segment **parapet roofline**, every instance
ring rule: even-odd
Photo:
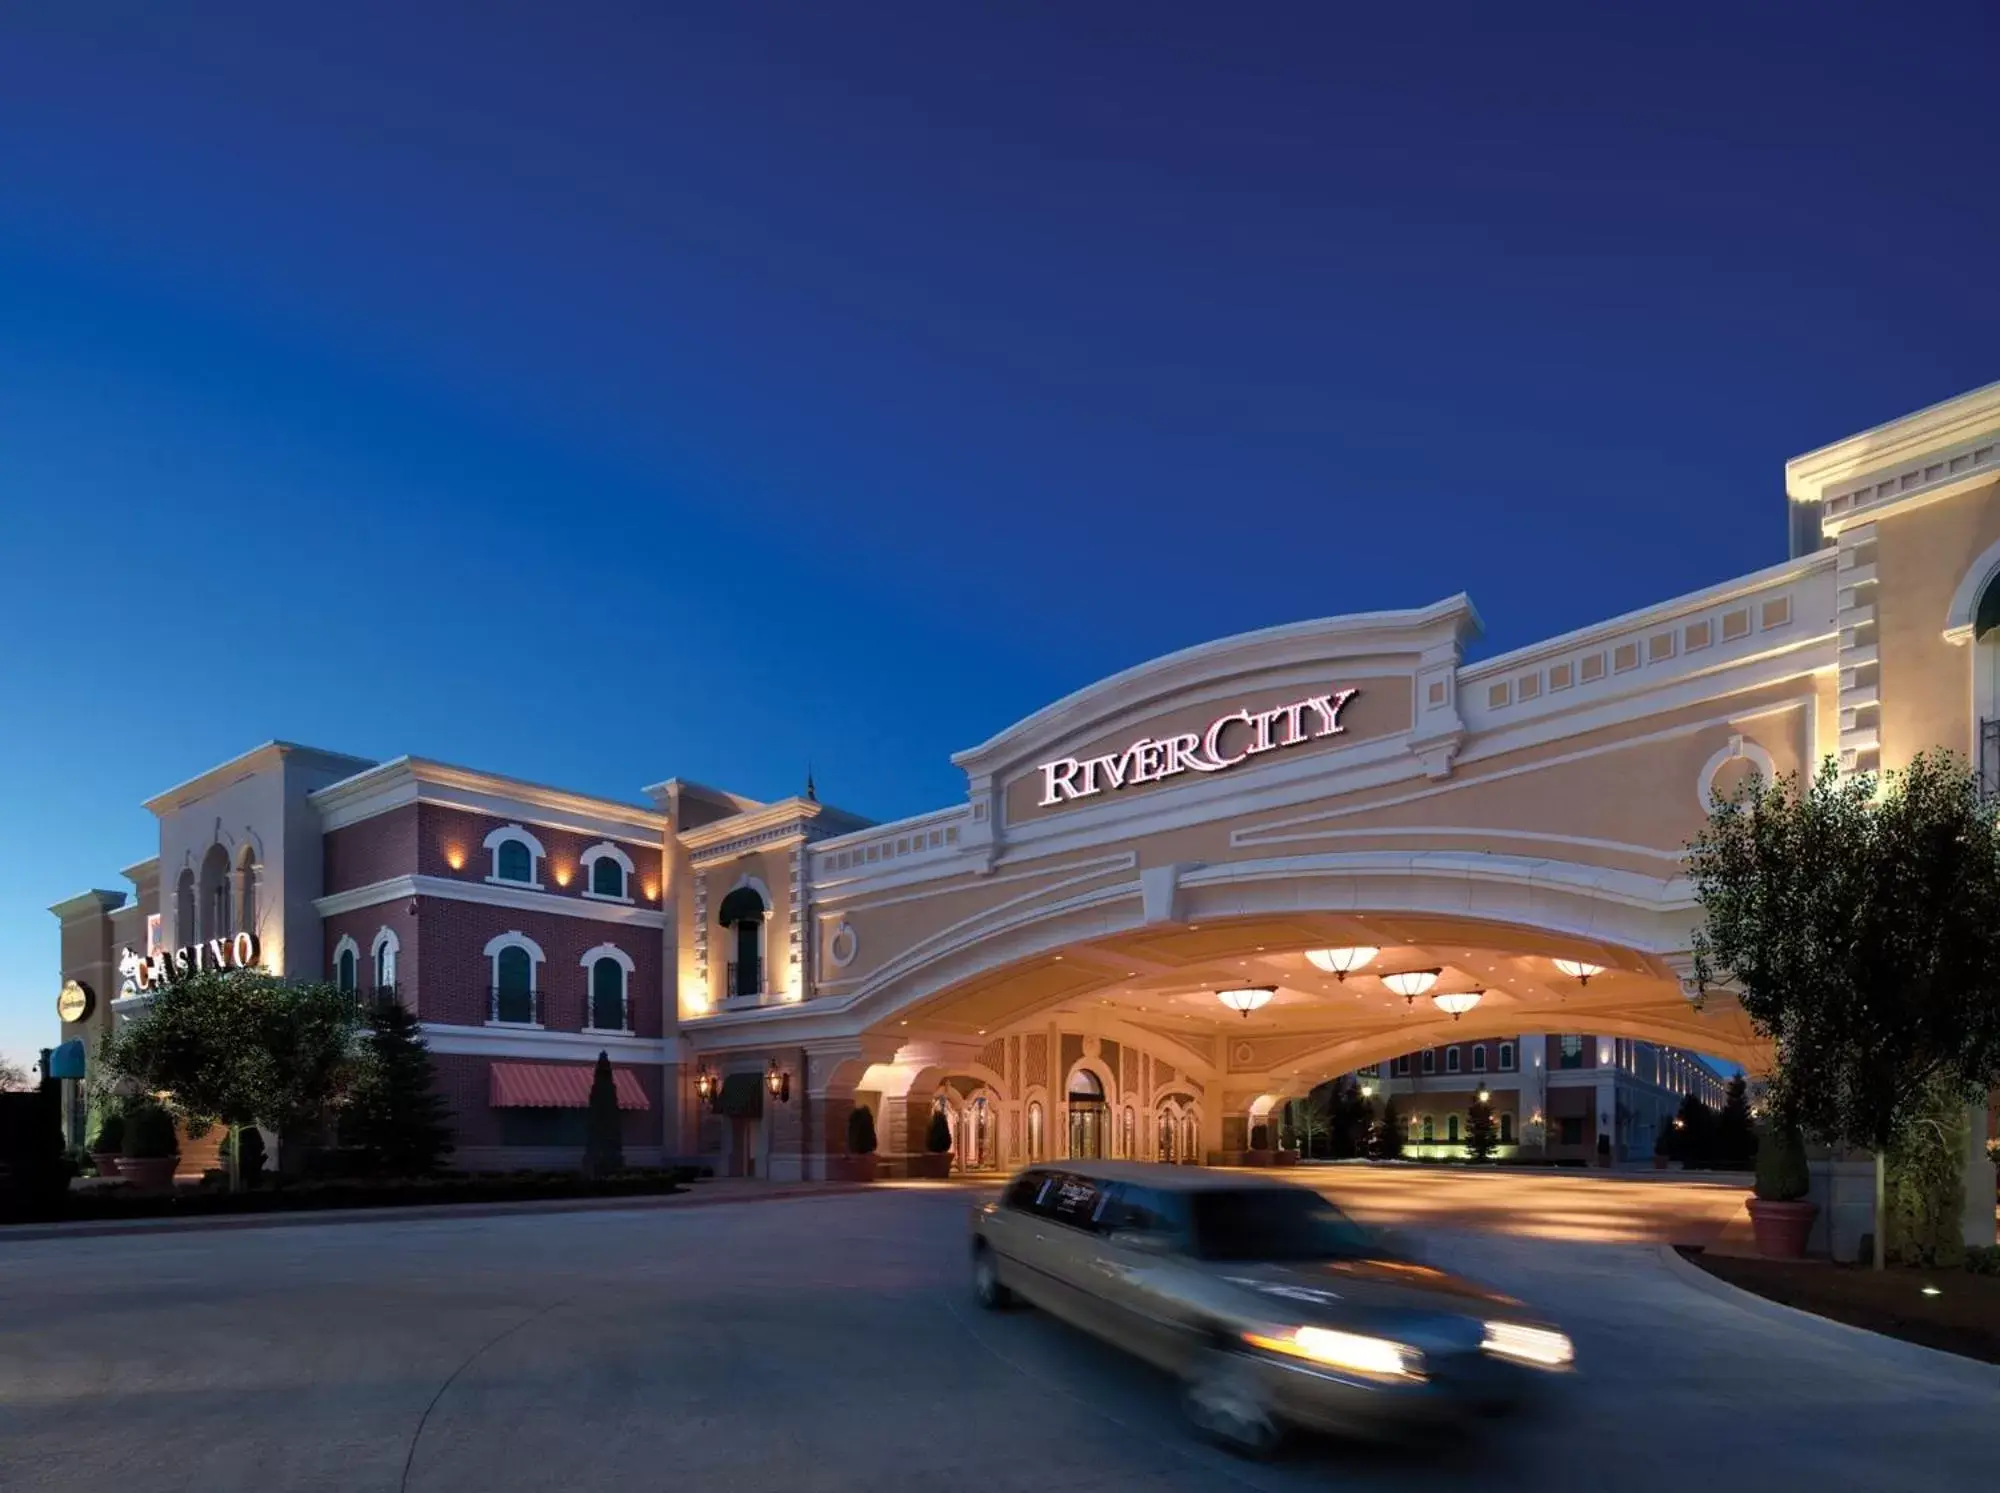
[[[664,832],[668,817],[653,809],[620,800],[587,795],[490,772],[486,772],[406,755],[384,762],[311,793],[308,798],[324,815],[406,787],[409,797],[418,797],[425,784],[489,794],[551,811],[577,813],[617,821],[652,832]]]
[[[688,779],[674,777],[645,787],[642,792],[657,804],[665,803],[677,790],[683,796],[700,797],[710,802],[726,806],[736,813],[757,809],[766,806],[763,801]]]
[[[274,739],[213,767],[145,801],[142,807],[159,816],[255,770],[274,765],[285,757],[300,757],[316,765],[352,771],[372,767],[374,760]]]
[[[680,843],[692,852],[766,830],[776,830],[795,823],[802,829],[808,824],[816,824],[836,833],[846,833],[870,827],[870,822],[854,814],[802,796],[794,796],[735,815],[711,821],[679,833]]]
[[[1790,500],[1803,503],[1820,502],[1829,490],[1934,450],[1943,450],[2000,427],[2000,382],[1994,382],[1871,428],[1796,457],[1785,463],[1786,489]]]
[[[93,889],[50,905],[49,911],[64,922],[86,915],[100,915],[118,910],[127,902],[127,894],[121,891]]]

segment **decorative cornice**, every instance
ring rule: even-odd
[[[558,1031],[529,1031],[513,1028],[421,1022],[422,1031],[431,1053],[443,1055],[471,1055],[498,1058],[522,1058],[589,1062],[602,1050],[614,1061],[663,1063],[681,1061],[685,1045],[677,1038],[636,1037],[617,1034]]]
[[[2000,431],[2000,382],[1996,382],[1877,426],[1789,460],[1785,470],[1788,497],[1798,502],[1822,502],[1836,489],[1880,471],[1919,459],[1922,455],[1972,441],[1988,431]]]
[[[344,827],[417,800],[508,816],[513,815],[590,834],[618,834],[644,844],[663,834],[669,825],[666,814],[617,800],[591,797],[520,780],[403,755],[316,791],[309,796],[327,829]]]
[[[760,848],[792,839],[813,841],[866,828],[869,821],[810,799],[794,797],[679,832],[679,841],[699,863],[710,863],[750,848]]]
[[[114,890],[93,889],[51,905],[49,911],[65,923],[87,916],[102,916],[123,907],[127,900],[127,893]]]
[[[247,774],[276,765],[285,758],[296,757],[314,765],[355,770],[372,768],[371,760],[275,739],[215,766],[145,801],[143,807],[157,816],[173,811],[185,801],[198,798]]]
[[[413,897],[466,902],[630,926],[660,929],[667,924],[663,911],[521,888],[424,875],[404,875],[316,898],[313,908],[323,918]]]

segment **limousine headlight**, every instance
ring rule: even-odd
[[[1245,1341],[1258,1348],[1350,1372],[1390,1378],[1423,1378],[1424,1360],[1421,1351],[1388,1339],[1304,1325],[1283,1336],[1245,1334]]]
[[[1483,1350],[1491,1354],[1547,1368],[1566,1368],[1574,1362],[1574,1352],[1571,1340],[1559,1331],[1503,1322],[1486,1322],[1484,1326]]]

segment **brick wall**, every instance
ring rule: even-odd
[[[363,991],[373,990],[374,970],[371,949],[377,933],[385,926],[393,931],[399,943],[397,959],[397,985],[406,1002],[427,1019],[438,1019],[421,1005],[422,968],[419,945],[421,918],[410,913],[411,899],[399,898],[363,909],[332,915],[323,920],[323,950],[320,969],[311,972],[314,977],[336,978],[335,953],[342,936],[351,936],[357,947],[357,987]]]
[[[538,823],[528,817],[502,818],[426,803],[412,805],[418,818],[414,832],[415,871],[424,875],[483,883],[493,870],[493,853],[483,845],[488,833],[511,824],[519,824],[541,843],[547,855],[537,865],[537,877],[547,893],[588,901],[582,895],[589,883],[579,860],[583,852],[609,838],[632,860],[635,870],[627,890],[635,905],[658,909],[663,877],[663,849],[658,842],[579,833]],[[649,885],[655,893],[650,900],[645,893]]]
[[[418,805],[411,804],[329,832],[322,837],[324,892],[329,895],[416,872],[418,864]]]
[[[489,1019],[492,963],[483,950],[492,937],[511,931],[523,934],[540,946],[546,958],[537,973],[541,1024],[553,1030],[578,1031],[585,1025],[588,973],[579,963],[585,951],[603,943],[612,943],[635,962],[628,984],[633,1029],[639,1036],[658,1037],[662,1031],[663,956],[660,930],[551,913],[534,912],[436,897],[420,898],[417,918],[423,949],[423,976],[417,993],[426,1020],[477,1025]]]

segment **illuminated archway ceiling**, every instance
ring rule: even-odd
[[[1656,961],[1627,949],[1506,925],[1419,915],[1337,917],[1315,914],[1152,927],[1080,944],[975,977],[905,1013],[911,1025],[968,1036],[989,1034],[1044,1013],[1095,1012],[1154,1030],[1197,1031],[1249,1038],[1324,1034],[1330,1042],[1443,1020],[1427,994],[1411,1002],[1387,989],[1380,976],[1405,969],[1440,969],[1434,992],[1480,990],[1484,998],[1463,1029],[1586,1031],[1640,1023],[1686,1030],[1691,1046],[1705,1029],[1737,1046],[1749,1033],[1724,1010],[1712,1010],[1706,1019],[1689,1009],[1676,977]],[[1341,981],[1309,964],[1305,949],[1370,944],[1382,950],[1370,964]],[[1273,986],[1271,1002],[1246,1017],[1223,1007],[1213,992],[1236,985]],[[1585,986],[1554,969],[1553,957],[1577,958],[1605,967]]]

